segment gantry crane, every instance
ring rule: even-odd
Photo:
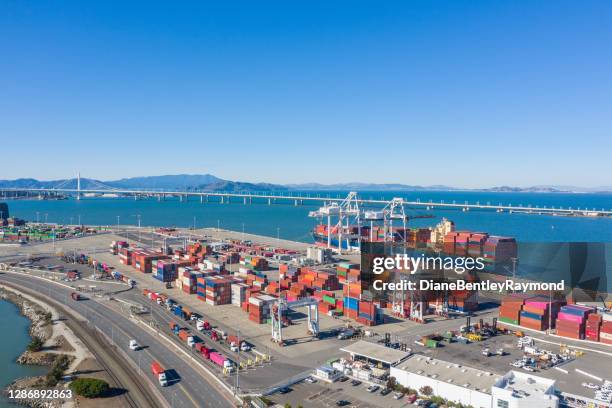
[[[366,221],[370,221],[370,241],[373,241],[373,227],[375,221],[383,221],[384,241],[385,243],[389,240],[394,241],[392,234],[393,234],[393,220],[401,220],[403,228],[402,231],[403,236],[401,237],[404,243],[406,243],[408,238],[406,232],[407,225],[410,219],[425,218],[432,218],[434,215],[428,215],[410,216],[406,214],[404,198],[395,198],[389,201],[382,210],[375,210],[367,211],[363,214]]]
[[[338,253],[342,253],[343,235],[347,242],[347,250],[349,250],[351,239],[356,238],[360,238],[361,234],[361,211],[359,207],[359,200],[356,192],[350,192],[344,200],[340,203],[334,202],[327,204],[315,211],[310,211],[309,216],[320,218],[327,217],[327,247],[333,250],[331,241],[332,237],[332,230],[336,228],[338,235]],[[358,225],[358,232],[356,236],[350,232],[351,218]],[[332,226],[332,218],[337,216],[337,222]]]
[[[282,297],[272,306],[271,315],[271,319],[272,341],[280,345],[284,345],[284,340],[282,334],[282,316],[285,311],[293,308],[306,307],[308,308],[307,317],[308,332],[314,337],[318,337],[319,333],[319,321],[318,300],[314,298],[309,297],[290,302],[286,300],[287,299]]]

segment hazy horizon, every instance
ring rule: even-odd
[[[176,173],[174,174],[166,174],[130,176],[123,177],[119,179],[94,178],[81,175],[81,179],[92,179],[104,182],[114,182],[126,179],[157,177],[195,176],[204,176],[209,175],[220,179],[223,181],[271,184],[286,186],[290,186],[311,185],[315,184],[323,186],[346,185],[354,184],[375,185],[381,186],[384,185],[392,185],[415,186],[430,188],[439,187],[447,187],[459,190],[473,190],[495,188],[500,187],[523,188],[554,188],[559,189],[568,188],[566,189],[576,188],[588,190],[605,189],[612,189],[612,186],[600,185],[537,185],[497,185],[469,187],[439,183],[429,184],[411,184],[398,182],[370,183],[358,181],[349,181],[334,183],[324,183],[315,181],[296,183],[292,182],[284,183],[273,183],[266,180],[256,180],[252,181],[244,180],[231,180],[215,174],[207,173]],[[0,181],[6,180],[10,181],[22,179],[33,179],[44,182],[72,179],[68,177],[64,179],[32,177],[19,177],[12,179],[0,179]]]

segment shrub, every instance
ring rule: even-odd
[[[95,398],[103,396],[107,393],[110,388],[108,383],[104,381],[99,379],[89,378],[78,378],[70,383],[70,388],[78,395],[88,398]]]
[[[34,336],[28,346],[27,345],[27,350],[31,352],[36,352],[41,350],[44,343],[44,341],[39,337]]]
[[[49,312],[44,312],[43,317],[45,324],[50,324],[52,321],[52,314]]]
[[[428,396],[432,394],[433,390],[430,386],[424,386],[419,389],[420,393],[426,396]]]
[[[49,372],[47,374],[45,380],[46,385],[52,387],[56,385],[64,375],[64,371],[69,367],[70,359],[65,355],[59,355],[54,361]]]

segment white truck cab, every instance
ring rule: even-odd
[[[158,379],[160,386],[164,387],[168,385],[167,378],[165,373],[161,373],[160,375],[159,373]]]
[[[232,362],[229,360],[227,359],[224,361],[223,368],[226,369],[231,372],[233,369],[234,368]]]
[[[140,347],[136,340],[132,339],[129,342],[129,348],[134,351],[139,350]]]
[[[187,337],[187,343],[189,347],[194,347],[195,345],[195,340],[194,336],[191,336]]]

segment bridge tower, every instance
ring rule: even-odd
[[[78,172],[77,175],[77,194],[76,199],[79,200],[81,199],[81,192],[80,194],[81,189],[80,176],[80,172]]]

